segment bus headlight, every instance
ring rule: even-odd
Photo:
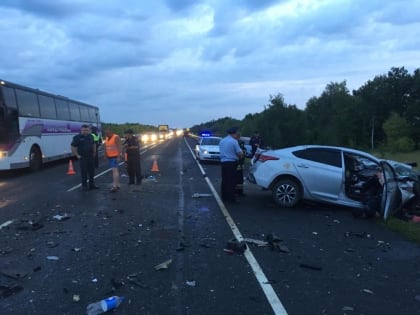
[[[8,156],[8,152],[6,151],[0,151],[0,159],[6,158]]]

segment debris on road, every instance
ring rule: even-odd
[[[73,294],[73,301],[75,302],[79,302],[80,300],[80,296],[75,294],[74,296]]]
[[[212,194],[198,193],[194,193],[192,196],[192,198],[196,198],[207,197],[212,197]]]
[[[196,285],[196,281],[195,280],[191,281],[188,281],[187,279],[186,284],[187,285],[193,287],[197,286]]]
[[[249,238],[243,238],[243,239],[245,242],[259,246],[267,246],[270,244],[266,241],[262,241],[257,239]]]
[[[54,219],[58,221],[62,221],[70,219],[70,217],[66,212],[64,215],[60,215],[58,214],[53,216],[53,220]]]
[[[15,267],[11,267],[9,268],[5,267],[0,270],[0,274],[1,274],[8,277],[14,279],[18,279],[23,278],[29,273],[26,271]]]
[[[157,271],[163,269],[168,269],[170,264],[172,263],[172,259],[169,259],[165,261],[164,262],[159,264],[154,267],[155,270]]]
[[[9,285],[0,285],[0,295],[2,298],[6,298],[19,292],[23,290],[24,288],[20,285],[14,284],[14,285],[7,286]]]
[[[39,222],[29,221],[23,221],[17,228],[17,230],[21,230],[25,231],[26,230],[30,230],[35,231],[41,229],[44,225]]]
[[[57,256],[47,256],[48,261],[49,260],[53,260],[55,261],[59,260],[59,257]]]
[[[315,265],[311,264],[301,263],[299,266],[299,267],[312,270],[321,271],[322,269],[322,267]]]
[[[187,246],[182,242],[179,242],[178,247],[174,250],[179,251],[184,251]]]
[[[351,232],[345,232],[345,236],[348,237],[353,236],[361,238],[371,238],[371,235],[366,232],[353,232],[349,231]]]
[[[368,289],[363,289],[362,291],[369,294],[374,294],[374,292]]]
[[[117,296],[113,296],[108,298],[88,305],[86,311],[87,311],[87,315],[98,315],[107,312],[116,308],[123,302],[125,298]]]
[[[226,249],[231,250],[234,252],[242,254],[243,253],[244,253],[247,248],[247,246],[245,242],[243,241],[238,241],[235,237],[227,242]]]
[[[290,252],[288,248],[285,246],[280,244],[283,240],[273,233],[269,233],[271,234],[267,234],[266,239],[271,249],[274,250],[285,252],[287,253]]]
[[[13,220],[9,220],[5,222],[0,225],[0,230],[4,228],[13,223]]]
[[[235,252],[232,250],[224,248],[223,250],[227,253],[231,255],[233,255]]]

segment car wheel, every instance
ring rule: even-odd
[[[282,207],[293,207],[298,204],[302,197],[301,189],[299,185],[296,181],[288,179],[280,179],[274,186],[272,190],[272,195],[274,200],[276,204]]]
[[[30,151],[29,158],[29,166],[32,171],[36,171],[40,169],[42,165],[42,154],[39,148],[35,146],[33,146]]]

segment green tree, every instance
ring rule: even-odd
[[[410,128],[409,124],[406,119],[402,117],[396,112],[392,112],[389,118],[385,121],[383,125],[383,129],[386,135],[387,143],[387,148],[392,151],[397,152],[397,151],[404,152],[408,152],[414,150],[415,145],[414,141],[410,137]]]

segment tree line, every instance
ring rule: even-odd
[[[277,148],[303,144],[316,144],[344,146],[365,150],[381,149],[389,151],[409,152],[420,148],[420,67],[411,74],[403,67],[399,68],[393,67],[385,74],[376,76],[357,89],[350,92],[346,85],[346,81],[329,83],[319,97],[311,97],[307,102],[304,110],[300,109],[295,105],[287,104],[281,94],[270,96],[269,101],[262,112],[247,115],[241,120],[226,117],[199,124],[191,127],[191,132],[198,133],[203,130],[209,130],[216,134],[223,136],[230,126],[239,126],[243,135],[252,135],[254,131],[259,131],[267,145]]]
[[[108,129],[112,130],[112,132],[121,136],[123,136],[125,131],[129,129],[133,130],[134,135],[135,134],[140,134],[148,132],[156,132],[158,131],[158,127],[150,125],[144,125],[137,123],[122,123],[124,124],[108,123],[102,122],[101,125],[102,132],[104,135],[105,130]]]

